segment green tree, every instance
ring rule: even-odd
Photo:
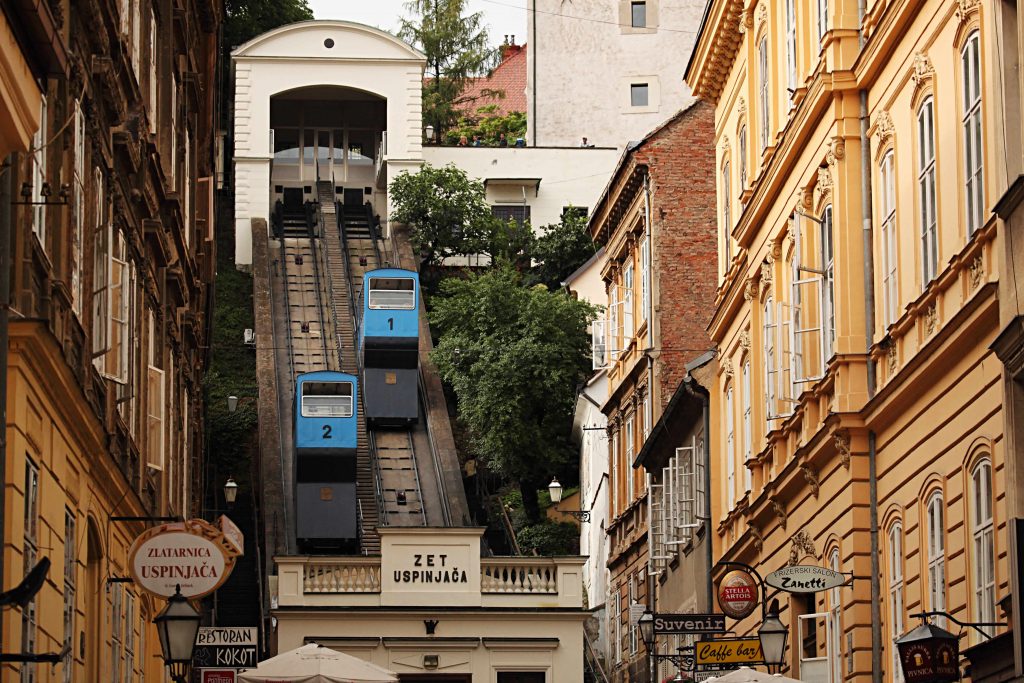
[[[401,20],[399,36],[420,49],[427,57],[426,74],[423,89],[423,123],[432,125],[442,139],[446,131],[457,123],[463,111],[481,96],[504,96],[504,92],[486,89],[474,96],[466,95],[466,86],[474,78],[486,75],[495,64],[499,55],[497,50],[489,45],[488,34],[481,13],[466,13],[467,0],[409,0],[405,6],[412,16]]]
[[[436,265],[449,256],[480,253],[490,238],[494,221],[485,196],[485,189],[481,181],[469,178],[464,171],[451,164],[440,168],[425,164],[417,173],[402,172],[393,180],[389,189],[392,205],[391,220],[410,225],[410,236],[414,248],[421,257],[421,265]]]
[[[259,35],[275,28],[291,23],[313,19],[314,15],[306,0],[225,0],[224,47],[229,52],[234,48]]]
[[[473,117],[464,116],[459,119],[457,125],[446,132],[443,142],[450,145],[456,145],[463,136],[472,141],[474,136],[478,136],[485,145],[492,146],[498,145],[501,133],[504,133],[509,146],[514,145],[516,138],[526,138],[527,120],[525,113],[514,111],[504,115],[497,114],[497,105],[491,104],[477,109],[477,116]]]
[[[492,471],[519,486],[527,519],[535,524],[540,518],[537,490],[576,455],[569,437],[577,386],[589,372],[587,326],[597,313],[589,303],[573,299],[563,292],[551,292],[542,286],[526,287],[519,273],[504,262],[481,274],[471,274],[465,279],[451,278],[441,282],[441,296],[435,298],[431,320],[442,336],[432,355],[442,378],[456,390],[460,419],[470,431],[470,447],[478,459]]]
[[[541,234],[535,238],[532,249],[534,264],[532,275],[534,281],[541,283],[552,289],[557,289],[565,279],[596,253],[597,248],[587,230],[587,219],[583,211],[570,208],[563,213],[561,222],[544,227]]]

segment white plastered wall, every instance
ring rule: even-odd
[[[337,86],[358,89],[387,99],[387,142],[388,182],[403,168],[415,168],[422,162],[421,89],[424,58],[422,54],[392,35],[371,27],[344,21],[311,21],[288,25],[258,37],[233,51],[235,74],[234,154],[236,266],[247,267],[252,262],[250,225],[252,217],[269,219],[270,164],[272,156],[270,128],[270,101],[273,96],[294,89],[312,86]],[[334,41],[331,48],[324,41]]]

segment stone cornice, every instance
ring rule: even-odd
[[[740,28],[740,22],[745,20],[743,16],[744,12],[743,0],[713,0],[708,8],[689,64],[684,79],[690,86],[695,95],[715,103],[722,91],[743,38]]]

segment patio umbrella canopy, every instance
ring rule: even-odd
[[[706,683],[800,683],[799,681],[776,674],[774,675],[766,673],[747,667],[742,667],[734,671],[729,672],[717,677],[706,679]]]
[[[311,643],[261,662],[256,668],[242,672],[238,679],[243,683],[393,683],[399,679],[394,673],[365,661],[316,644]]]

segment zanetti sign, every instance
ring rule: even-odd
[[[799,565],[784,567],[772,572],[765,577],[765,583],[775,588],[791,593],[812,593],[842,586],[847,583],[847,576],[829,568],[814,566]]]

